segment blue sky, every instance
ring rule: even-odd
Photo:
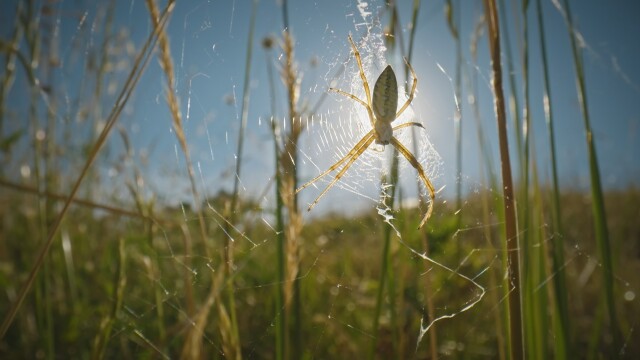
[[[212,0],[208,1],[178,1],[168,27],[185,125],[194,160],[201,170],[204,186],[209,194],[232,187],[252,2],[247,0]],[[590,1],[572,1],[573,16],[584,41],[584,58],[589,105],[604,185],[608,188],[624,188],[640,180],[640,82],[640,48],[638,44],[640,3],[636,1]],[[445,22],[443,1],[423,1],[417,22],[415,47],[412,63],[419,78],[418,95],[413,104],[414,115],[426,126],[429,139],[441,157],[442,163],[434,180],[443,198],[453,194],[456,180],[453,118],[455,106],[454,90],[451,81],[455,76],[455,43]],[[330,0],[326,1],[288,1],[289,25],[295,38],[295,54],[304,76],[300,96],[314,103],[326,91],[338,66],[349,57],[348,33],[358,39],[368,31],[381,32],[380,27],[369,25],[374,21],[387,25],[390,18],[381,1],[368,1],[369,18],[363,19],[356,0]],[[137,154],[149,151],[149,163],[144,167],[149,180],[168,202],[188,198],[186,173],[180,152],[176,158],[177,141],[171,131],[171,119],[164,99],[165,81],[158,62],[154,59],[145,73],[129,106],[118,123],[128,131]],[[546,28],[561,183],[567,189],[586,189],[589,185],[587,157],[583,122],[579,109],[569,37],[562,16],[549,0],[542,0]],[[283,29],[282,12],[278,0],[263,0],[258,3],[251,66],[249,115],[242,181],[247,196],[261,195],[273,172],[273,148],[266,120],[270,115],[269,91],[266,56],[261,46],[262,39],[268,35],[280,37]],[[92,27],[105,12],[107,6],[89,1],[63,1],[56,4],[57,43],[60,66],[53,70],[52,83],[60,102],[73,103],[87,89],[82,86],[89,54],[98,53],[104,32]],[[499,164],[495,121],[489,84],[490,72],[486,36],[479,41],[477,68],[473,63],[469,50],[470,38],[478,16],[482,11],[481,2],[463,2],[460,30],[464,60],[465,83],[462,96],[463,156],[462,188],[467,193],[483,187],[480,177],[476,124],[468,99],[471,79],[477,77],[482,125],[493,147],[495,165]],[[550,177],[547,132],[542,111],[542,79],[535,5],[533,0],[529,11],[532,124],[534,139],[533,150],[542,182],[548,182]],[[151,30],[148,13],[143,0],[127,2],[117,1],[113,30],[126,32],[125,38],[138,47]],[[15,85],[9,95],[12,111],[23,114],[28,110],[28,90],[24,72],[18,71]],[[347,117],[350,109],[338,95],[330,95],[318,113],[327,119],[337,116]],[[16,1],[2,2],[0,14],[0,36],[6,40],[12,32]],[[514,10],[507,6],[508,22],[500,24],[508,30],[514,52],[520,48]],[[399,1],[400,17],[405,43],[408,38],[412,1]],[[122,150],[122,141],[112,133],[110,157],[96,165],[107,170]],[[319,208],[336,210],[344,207],[335,201],[344,191],[334,190]],[[126,72],[115,67],[106,77],[118,90]],[[278,117],[285,116],[284,89],[277,78]],[[307,178],[318,173],[314,167],[302,165],[301,174]],[[522,86],[520,57],[517,53],[515,70],[517,83]],[[401,65],[400,55],[387,55],[388,62],[399,69]],[[305,135],[303,146],[312,147],[319,139]],[[403,177],[404,187],[415,181],[415,172]],[[368,77],[372,84],[381,70],[374,67]],[[330,165],[331,158],[315,160],[320,168]],[[509,142],[515,144],[514,131],[510,122]],[[60,107],[57,117],[62,123],[65,114],[64,107]],[[270,55],[274,62],[281,52],[277,47]],[[102,106],[110,108],[108,93]],[[20,122],[12,122],[7,128],[22,126]],[[303,197],[308,202],[316,190]],[[404,82],[402,74],[398,73],[400,84]]]

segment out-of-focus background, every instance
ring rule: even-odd
[[[634,36],[640,32],[638,3],[558,0],[465,2],[461,1],[196,1],[4,1],[0,6],[0,299],[0,354],[7,358],[436,358],[440,357],[509,358],[520,353],[532,358],[635,357],[640,349],[633,340],[639,320],[640,218],[640,140],[640,49]],[[418,79],[411,105],[394,124],[417,122],[424,126],[400,129],[394,134],[416,158],[435,188],[435,202],[412,165],[391,146],[371,145],[311,210],[307,210],[342,167],[300,191],[296,190],[345,156],[372,127],[364,105],[328,89],[334,87],[368,101],[349,37],[359,51],[370,90],[386,65],[394,67],[401,105]],[[516,223],[510,221],[504,193],[507,171],[513,178]],[[506,145],[499,142],[500,120],[495,117],[496,98],[504,101]],[[501,65],[503,98],[494,89],[492,63]],[[500,29],[488,29],[491,3],[495,5]],[[430,205],[434,213],[423,228],[415,229]],[[489,49],[497,34],[502,48],[496,59]],[[513,224],[515,235],[504,231]]]

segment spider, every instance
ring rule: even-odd
[[[306,210],[310,211],[328,191],[346,172],[351,166],[375,140],[376,144],[386,145],[391,144],[398,150],[416,170],[419,177],[425,185],[430,197],[428,209],[417,228],[419,229],[424,225],[431,215],[435,198],[434,188],[417,159],[392,133],[396,130],[412,126],[424,128],[419,122],[408,122],[392,127],[391,123],[403,113],[411,103],[414,97],[417,86],[417,78],[413,68],[405,59],[413,78],[412,88],[406,101],[397,111],[398,99],[398,88],[395,74],[390,64],[385,68],[376,81],[372,95],[364,72],[360,54],[350,34],[348,39],[351,45],[358,66],[366,97],[365,101],[352,94],[336,88],[330,88],[329,90],[345,96],[352,99],[366,108],[372,128],[348,153],[325,171],[297,189],[296,194],[321,178],[344,165],[329,184]]]

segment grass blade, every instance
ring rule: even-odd
[[[613,280],[613,263],[602,188],[595,144],[593,137],[587,100],[584,68],[581,51],[578,47],[576,33],[568,0],[564,0],[566,20],[570,38],[576,77],[576,83],[579,103],[583,117],[586,137],[590,173],[592,204],[592,210],[594,218],[594,224],[595,236],[601,258],[603,275],[604,297],[610,323],[613,340],[613,351],[606,355],[617,358],[622,345],[622,340],[616,313],[614,297]]]
[[[118,314],[121,310],[123,303],[125,287],[127,282],[126,273],[126,259],[125,242],[123,238],[120,238],[118,245],[118,262],[116,274],[114,281],[114,292],[113,296],[115,299],[111,311],[102,321],[100,325],[100,331],[96,336],[93,343],[91,359],[103,359],[106,348],[109,341],[114,323],[117,321]]]
[[[552,214],[554,234],[552,238],[552,256],[553,260],[552,267],[554,291],[555,295],[553,299],[554,313],[553,322],[555,330],[554,345],[554,354],[556,359],[566,359],[569,354],[573,353],[571,343],[567,288],[566,283],[564,252],[564,234],[561,217],[560,194],[558,178],[554,123],[552,108],[551,92],[549,82],[548,59],[547,54],[544,23],[542,13],[541,0],[536,1],[537,20],[539,32],[542,65],[543,69],[544,101],[544,112],[549,134],[549,142],[551,159],[552,181]]]
[[[448,0],[446,4],[446,9],[445,11],[449,30],[455,41],[456,51],[456,68],[454,98],[455,102],[454,119],[454,128],[456,148],[456,206],[458,226],[461,227],[461,214],[460,210],[462,206],[462,165],[463,161],[462,138],[462,109],[460,105],[460,100],[462,97],[462,65],[463,61],[462,48],[462,41],[459,35],[460,23],[460,8],[461,4],[455,9],[451,1],[452,0]]]

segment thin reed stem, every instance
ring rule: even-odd
[[[6,111],[6,100],[15,80],[16,60],[19,54],[18,48],[24,33],[23,28],[21,25],[23,2],[18,2],[16,8],[16,12],[14,20],[13,33],[10,41],[4,44],[6,48],[5,61],[5,66],[3,76],[0,82],[0,140],[5,141],[4,127]],[[22,65],[26,65],[26,61],[22,61]]]
[[[274,143],[276,175],[276,225],[277,247],[276,251],[277,255],[277,265],[278,285],[276,288],[276,358],[280,360],[285,359],[286,349],[288,345],[286,328],[287,320],[284,304],[284,287],[286,269],[285,252],[285,234],[283,214],[284,205],[281,192],[282,184],[280,169],[280,160],[279,162],[280,149],[278,143],[277,128],[273,120],[272,130],[274,135]]]
[[[390,269],[389,265],[390,259],[390,247],[392,231],[392,227],[387,224],[383,224],[384,229],[383,236],[383,248],[381,256],[381,266],[376,297],[376,301],[373,316],[372,332],[374,336],[372,340],[368,355],[368,359],[374,359],[378,345],[379,327],[380,314],[381,314],[386,284]],[[381,189],[381,197],[388,209],[394,209],[396,188],[398,181],[399,154],[395,146],[393,150],[392,161],[389,176],[383,175],[381,178],[382,191]],[[396,31],[396,27],[399,23],[397,16],[397,11],[395,2],[387,3],[391,16],[391,23],[390,27],[392,34],[401,34],[401,31]],[[395,36],[387,36],[388,43],[391,49],[396,43]],[[402,39],[398,36],[401,52],[402,50]],[[389,187],[385,189],[387,183]],[[393,295],[389,297],[393,300]]]
[[[522,278],[523,292],[522,301],[524,325],[523,330],[526,341],[526,357],[540,360],[543,349],[538,343],[545,335],[538,332],[539,328],[535,326],[538,318],[545,313],[538,308],[536,285],[535,258],[534,254],[537,250],[532,247],[533,231],[531,217],[532,216],[530,198],[530,177],[529,173],[530,167],[530,89],[529,66],[529,44],[528,40],[529,24],[527,13],[528,7],[528,0],[523,0],[521,4],[522,28],[521,58],[522,64],[523,97],[522,122],[521,134],[523,141],[522,148],[516,149],[520,152],[521,170],[519,205],[518,215],[520,216],[518,224],[522,230],[520,234],[520,243],[522,247]]]
[[[413,5],[409,39],[407,61],[404,66],[405,70],[405,91],[409,93],[409,67],[407,63],[412,64],[415,41],[415,34],[418,26],[417,22],[421,4],[421,0],[414,0]],[[427,309],[427,313],[431,319],[435,319],[435,308],[432,295],[431,277],[428,273],[424,275],[425,289],[424,287]],[[429,331],[429,344],[430,356],[432,360],[438,360],[439,357],[438,352],[437,327],[434,323]],[[424,249],[424,255],[429,256],[429,236],[427,231],[421,231],[420,234],[422,238],[422,245]],[[417,137],[416,128],[412,126],[411,133],[414,153],[419,152]],[[424,199],[419,195],[421,191],[419,182],[417,184],[417,192],[420,204],[424,206]]]
[[[505,216],[506,249],[508,258],[507,269],[507,275],[510,290],[508,294],[509,311],[510,355],[512,359],[523,359],[524,354],[522,330],[522,317],[520,291],[521,287],[520,280],[519,241],[517,230],[515,211],[515,203],[508,145],[508,140],[506,128],[506,119],[504,95],[502,85],[502,74],[500,40],[500,29],[495,0],[484,0],[485,10],[488,26],[488,36],[493,77],[492,81],[494,97],[494,108],[496,115],[500,148],[503,192]]]
[[[555,330],[554,353],[556,359],[567,359],[568,355],[573,353],[571,341],[567,288],[566,282],[564,252],[564,234],[561,217],[560,194],[558,176],[554,124],[549,76],[547,51],[541,0],[536,0],[537,21],[538,25],[543,73],[543,84],[544,88],[543,99],[543,107],[549,134],[549,142],[551,159],[552,181],[552,213],[554,236],[551,236],[553,264],[552,268],[554,291],[555,296],[553,300],[554,311],[553,322]]]
[[[522,142],[521,121],[519,109],[520,109],[520,105],[516,82],[517,73],[514,66],[513,53],[511,47],[510,31],[505,31],[500,35],[505,37],[503,43],[505,47],[504,51],[507,69],[507,75],[509,82],[509,107],[513,122],[513,127],[516,139],[516,144],[518,160],[518,164],[521,168],[523,163],[522,154]],[[505,28],[507,28],[507,19],[505,7],[505,0],[499,0],[499,14],[500,18],[504,19],[505,24]]]
[[[373,316],[373,323],[372,328],[374,336],[368,358],[372,360],[375,356],[378,343],[379,327],[379,319],[382,308],[384,291],[389,269],[390,247],[392,227],[387,224],[384,228],[384,232],[383,236],[384,242],[382,253],[381,262],[380,276],[378,280],[378,286],[374,311]],[[394,160],[395,167],[392,164],[389,181],[383,183],[391,185],[389,188],[391,193],[382,196],[389,202],[385,204],[389,209],[393,209],[395,196],[394,195],[397,182],[397,177],[398,171],[397,160]],[[398,159],[398,154],[394,154],[394,159]]]
[[[462,41],[460,37],[460,31],[461,19],[460,10],[461,5],[459,2],[457,7],[453,6],[452,0],[448,0],[446,4],[446,13],[448,26],[452,36],[454,38],[456,47],[456,71],[454,89],[454,100],[455,104],[453,120],[454,120],[454,134],[456,146],[456,208],[458,227],[461,227],[461,219],[462,212],[458,211],[462,208],[462,165],[463,161],[462,138],[462,110],[460,103],[462,96],[462,65],[463,61],[462,48]]]
[[[138,211],[134,211],[94,202],[89,200],[78,198],[74,198],[71,202],[75,205],[83,206],[92,209],[98,209],[117,215],[143,219],[146,220],[156,222],[161,222],[159,220],[142,213]],[[68,195],[59,194],[44,190],[45,191],[40,191],[36,188],[26,185],[14,183],[5,179],[0,178],[0,187],[5,187],[16,190],[57,201],[65,201],[68,199]]]
[[[276,116],[276,96],[272,63],[270,57],[270,51],[273,45],[273,40],[270,36],[263,40],[263,47],[265,50],[267,71],[269,87],[269,94],[271,110],[271,127],[274,144],[275,178],[275,190],[276,206],[275,210],[276,224],[276,256],[277,280],[275,306],[275,314],[276,318],[275,323],[276,331],[275,335],[276,349],[276,359],[281,360],[285,359],[286,348],[288,343],[286,330],[287,318],[284,303],[284,284],[286,280],[286,251],[285,246],[286,244],[284,218],[283,214],[284,208],[284,204],[282,196],[282,179],[280,159],[281,153],[280,143],[281,139],[275,116]]]
[[[545,282],[545,279],[552,275],[547,271],[547,254],[545,251],[548,237],[546,231],[547,227],[539,225],[545,223],[542,196],[542,192],[540,186],[536,160],[534,153],[531,159],[531,179],[532,189],[530,218],[531,228],[531,239],[535,239],[543,244],[539,246],[532,245],[530,248],[532,253],[526,255],[530,260],[531,267],[530,272],[530,278],[527,291],[531,294],[531,298],[533,313],[531,323],[527,325],[530,333],[534,334],[533,344],[536,348],[532,349],[533,356],[527,358],[547,359],[549,356],[548,352],[549,346],[549,338],[547,335],[549,332],[549,306],[546,288],[549,284]],[[534,136],[533,132],[530,136]]]
[[[239,194],[244,145],[245,134],[248,117],[250,92],[251,64],[255,28],[255,24],[258,2],[255,0],[253,2],[251,16],[249,26],[249,31],[245,61],[245,68],[244,75],[241,120],[238,136],[234,183],[231,202],[228,215],[229,221],[225,223],[225,233],[229,234],[231,225],[236,221],[239,198]],[[224,257],[225,269],[228,279],[228,283],[226,287],[226,292],[230,315],[231,331],[235,349],[235,359],[242,358],[239,337],[239,333],[236,310],[234,289],[231,271],[234,262],[233,243],[225,236],[225,247]],[[234,355],[229,354],[233,359]]]
[[[485,135],[480,112],[479,99],[480,93],[478,87],[478,73],[473,71],[471,79],[471,92],[473,96],[472,110],[476,124],[479,148],[478,159],[479,163],[485,165],[480,167],[481,179],[487,181],[489,190],[498,188],[498,181],[495,174],[493,160],[491,156],[491,149]],[[498,358],[502,360],[506,359],[506,355],[505,351],[506,347],[504,336],[504,321],[500,311],[495,311],[494,314],[497,343],[498,343]],[[482,16],[476,23],[471,42],[471,53],[474,67],[478,66],[477,57],[477,48],[480,37],[486,24],[486,18]],[[481,194],[482,218],[484,224],[490,224],[491,220],[491,208],[489,198],[490,192],[484,190]],[[499,283],[500,273],[499,268],[496,267],[489,272],[489,288],[496,288]],[[485,226],[483,229],[483,234],[489,248],[495,248],[492,241],[491,227]],[[499,293],[491,290],[490,295],[493,304],[500,304]],[[504,215],[499,211],[501,207],[497,203],[498,214],[497,218],[504,219]]]
[[[91,359],[103,359],[107,345],[111,337],[112,328],[118,317],[118,314],[121,310],[124,299],[124,293],[127,281],[126,272],[126,259],[125,242],[123,238],[120,238],[118,242],[118,260],[116,272],[116,276],[114,278],[114,301],[110,312],[100,323],[99,331],[96,336],[92,345],[91,354]]]
[[[158,36],[160,51],[160,63],[166,77],[167,83],[166,98],[172,117],[173,128],[184,157],[188,173],[193,200],[197,207],[196,213],[198,220],[200,235],[204,245],[207,257],[212,258],[212,251],[208,241],[206,226],[203,213],[202,202],[195,180],[195,174],[185,133],[178,99],[176,95],[174,73],[169,41],[165,32],[161,30]],[[237,326],[235,319],[235,306],[233,300],[233,286],[226,287],[229,298],[230,319],[224,305],[219,302],[217,307],[219,319],[219,327],[223,341],[222,345],[225,352],[229,358],[236,359],[241,358],[241,349],[239,344]],[[201,307],[196,317],[198,319],[195,325],[191,328],[183,348],[183,355],[194,359],[200,357],[203,332],[202,330],[208,321],[208,316],[217,296],[217,280],[220,276],[212,276],[209,294],[205,301],[205,305]],[[158,27],[158,11],[154,0],[147,0],[146,3],[150,13],[154,26]],[[225,261],[223,267],[226,271],[220,272],[229,275],[230,260],[226,258],[230,247],[225,247]],[[226,221],[224,226],[229,226],[230,221]],[[233,278],[228,276],[229,282]],[[224,238],[228,242],[228,237]]]
[[[251,64],[253,45],[253,41],[255,29],[255,20],[258,2],[255,0],[253,2],[251,17],[249,25],[249,31],[245,61],[245,66],[243,87],[242,106],[240,128],[238,134],[238,138],[236,154],[235,174],[234,181],[231,204],[231,219],[235,218],[235,213],[237,208],[239,195],[239,187],[241,175],[245,135],[245,131],[247,124],[249,105],[251,70]],[[231,261],[230,253],[225,261]]]

